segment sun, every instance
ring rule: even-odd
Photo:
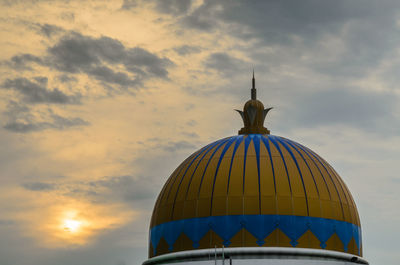
[[[64,230],[69,232],[74,233],[78,232],[81,226],[82,226],[82,222],[78,220],[70,219],[65,219],[63,223],[64,229]]]

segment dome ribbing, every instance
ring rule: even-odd
[[[150,230],[150,257],[176,251],[210,248],[223,245],[229,247],[277,246],[328,249],[361,255],[361,231],[359,219],[355,204],[349,190],[336,172],[325,160],[309,149],[293,141],[273,135],[251,134],[228,137],[207,145],[187,158],[172,174],[161,191],[154,208]]]

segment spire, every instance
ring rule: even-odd
[[[254,68],[253,70],[253,75],[252,82],[251,97],[252,100],[256,100],[256,94],[255,81],[254,72]]]
[[[243,111],[239,110],[236,110],[241,116],[244,123],[244,127],[239,130],[238,134],[268,134],[271,132],[266,128],[264,127],[264,123],[267,113],[273,108],[268,108],[264,109],[263,103],[256,98],[256,90],[255,85],[254,68],[253,70],[252,84],[251,93],[251,99],[246,102],[244,106]]]

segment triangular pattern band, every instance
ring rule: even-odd
[[[354,224],[347,222],[330,219],[304,216],[280,215],[227,215],[225,216],[214,216],[198,218],[193,218],[174,221],[169,222],[158,225],[150,229],[150,238],[152,247],[154,252],[153,255],[157,255],[157,246],[162,238],[168,243],[169,251],[174,252],[174,244],[180,235],[183,233],[192,241],[193,249],[199,248],[199,241],[211,230],[223,239],[223,243],[225,247],[229,247],[231,238],[237,234],[241,229],[245,229],[257,239],[256,243],[261,247],[264,243],[264,239],[277,229],[280,229],[291,240],[290,244],[295,248],[297,245],[297,240],[308,231],[311,231],[319,241],[322,249],[326,247],[326,242],[335,233],[343,244],[345,253],[347,250],[347,246],[353,238],[359,252],[354,254],[360,254],[361,245],[361,228]]]

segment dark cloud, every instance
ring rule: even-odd
[[[34,82],[26,78],[21,77],[13,79],[8,79],[0,86],[4,89],[11,89],[19,93],[22,97],[23,101],[30,103],[41,103],[64,104],[79,104],[81,96],[78,94],[72,95],[68,95],[56,88],[52,90],[47,88],[47,81],[48,81],[46,77],[36,77]]]
[[[38,32],[43,35],[49,38],[55,35],[62,33],[66,32],[65,31],[64,29],[58,26],[49,24],[45,23],[47,24],[36,24],[36,25],[38,28]]]
[[[116,72],[111,69],[111,68],[104,66],[100,66],[98,67],[92,67],[86,72],[90,75],[101,81],[108,83],[112,83],[117,84],[123,86],[135,86],[141,84],[140,79],[131,79],[126,73],[122,72]]]
[[[163,150],[169,152],[175,152],[187,149],[192,150],[196,148],[196,145],[190,142],[186,141],[182,140],[184,141],[171,141],[162,146]]]
[[[21,186],[28,190],[33,191],[46,191],[53,190],[55,189],[55,185],[53,184],[42,182],[31,182],[27,183],[21,184],[23,185]]]
[[[128,10],[134,8],[138,6],[138,0],[124,0],[122,5],[121,8],[121,9]]]
[[[190,14],[187,15],[180,19],[180,23],[185,27],[187,28],[191,28],[206,31],[212,31],[218,24],[218,15],[215,15],[214,9],[210,7],[213,5],[209,5],[209,4],[205,2],[205,3],[196,9]]]
[[[187,12],[191,6],[193,1],[194,0],[166,0],[162,1],[155,1],[157,10],[163,13],[175,14],[183,14]]]
[[[48,129],[52,129],[63,130],[71,127],[82,126],[86,126],[90,124],[86,121],[78,117],[72,118],[67,118],[59,116],[53,116],[54,121],[44,122],[33,122],[11,121],[6,123],[3,128],[10,131],[20,133],[26,133],[45,130]]]
[[[214,53],[209,56],[204,63],[206,68],[210,68],[214,69],[223,74],[228,75],[232,74],[232,73],[244,68],[247,64],[247,63],[240,59],[234,57],[226,53],[218,52],[219,53]]]
[[[193,8],[185,9],[185,15],[177,18],[177,24],[183,28],[190,30],[195,29],[207,32],[220,31],[227,35],[235,37],[240,41],[247,40],[250,45],[246,50],[249,56],[264,65],[266,61],[271,64],[297,64],[308,67],[314,71],[327,75],[341,76],[347,78],[361,77],[376,67],[384,59],[393,56],[392,51],[400,40],[398,33],[397,16],[400,5],[398,1],[388,0],[378,2],[371,0],[360,0],[350,1],[342,0],[331,2],[313,0],[299,1],[285,0],[281,1],[271,0],[260,0],[248,2],[244,1],[216,0],[205,0],[202,4]],[[264,56],[259,56],[261,51],[270,51]],[[281,54],[284,58],[274,58],[277,54]],[[178,6],[178,2],[171,5]],[[172,11],[168,12],[173,15]]]
[[[382,1],[386,4],[378,3],[371,0],[366,1],[362,0],[349,1],[341,0],[333,2],[323,2],[315,0],[309,0],[298,2],[294,2],[290,0],[285,0],[281,1],[271,0],[266,1],[262,0],[252,1],[250,5],[248,2],[242,1],[233,2],[229,0],[206,0],[192,12],[187,14],[187,19],[194,21],[213,21],[218,23],[209,23],[209,27],[218,27],[222,23],[226,23],[246,26],[252,37],[260,38],[268,42],[274,42],[281,43],[293,40],[294,35],[312,38],[319,34],[337,30],[347,22],[351,20],[356,20],[365,19],[377,21],[382,20],[386,20],[388,15],[395,12],[391,8],[399,5],[394,1]],[[249,36],[249,32],[237,31],[236,33],[242,36]],[[193,26],[202,29],[194,24],[184,24],[187,26]]]
[[[62,72],[75,73],[83,72],[99,80],[124,86],[128,85],[133,86],[140,84],[142,79],[146,77],[152,77],[167,78],[168,73],[167,68],[173,64],[169,59],[160,57],[146,50],[139,47],[131,48],[127,48],[118,40],[107,37],[94,38],[89,36],[85,36],[75,32],[71,32],[60,39],[58,43],[48,49],[48,55],[45,60],[53,67]],[[119,66],[123,66],[127,72],[116,72],[106,65]]]
[[[64,130],[73,127],[87,126],[90,123],[78,117],[64,117],[54,113],[51,109],[48,109],[44,112],[36,112],[27,106],[14,101],[10,101],[5,112],[3,113],[6,120],[2,128],[12,132],[22,133],[26,133],[45,130],[48,129]]]
[[[16,222],[12,220],[4,219],[0,219],[0,226],[5,226],[14,225]]]
[[[128,9],[133,9],[135,8],[141,4],[145,3],[146,4],[151,3],[157,11],[161,12],[162,13],[172,14],[176,15],[185,14],[190,8],[192,6],[193,0],[166,0],[162,1],[158,0],[147,0],[143,1],[137,0],[124,0],[121,9],[130,10]]]
[[[149,200],[153,201],[154,197],[156,196],[159,189],[158,185],[154,185],[154,178],[150,177],[136,176],[125,175],[123,176],[106,176],[94,181],[65,182],[58,184],[56,188],[58,193],[64,196],[84,199],[96,204],[115,204],[115,203],[127,205],[129,207],[134,207],[137,209],[142,207],[145,209],[148,205]]]
[[[9,66],[15,69],[20,70],[32,70],[32,69],[29,65],[31,62],[41,64],[43,63],[41,58],[33,55],[31,54],[21,54],[19,55],[13,56],[7,63]]]
[[[333,125],[343,125],[374,133],[386,135],[398,135],[400,132],[400,122],[394,117],[396,104],[399,99],[396,95],[388,93],[358,90],[355,88],[338,88],[322,91],[315,91],[295,96],[299,104],[293,105],[299,107],[296,109],[290,108],[289,110],[292,115],[286,117],[286,122],[292,126],[296,124],[301,127],[305,127],[310,128],[318,126]],[[393,126],[393,122],[397,123],[397,126]]]
[[[6,63],[17,69],[31,69],[30,64],[35,63],[47,67],[52,68],[69,75],[73,74],[84,73],[102,82],[111,84],[116,84],[122,87],[131,87],[135,88],[142,84],[143,81],[150,78],[168,78],[168,72],[167,68],[174,64],[167,58],[157,56],[157,55],[139,47],[127,48],[118,40],[103,36],[98,38],[83,35],[76,32],[67,32],[60,38],[56,44],[48,48],[47,52],[44,56],[40,57],[30,54],[22,54],[14,56]],[[40,27],[49,34],[59,28],[51,25],[45,24]],[[119,69],[117,72],[115,68]]]
[[[174,51],[178,53],[179,55],[183,56],[194,53],[198,53],[202,50],[199,47],[186,45],[181,45],[183,46],[176,47],[175,46]]]
[[[77,78],[76,78],[71,75],[65,74],[63,74],[57,77],[57,78],[60,82],[64,83],[75,82],[77,81]]]
[[[157,192],[151,179],[152,178],[138,177],[128,176],[123,176],[105,177],[99,180],[87,183],[92,187],[97,188],[104,188],[107,190],[102,190],[96,193],[104,199],[113,201],[122,199],[125,202],[131,202],[139,200],[148,199],[154,198]]]

